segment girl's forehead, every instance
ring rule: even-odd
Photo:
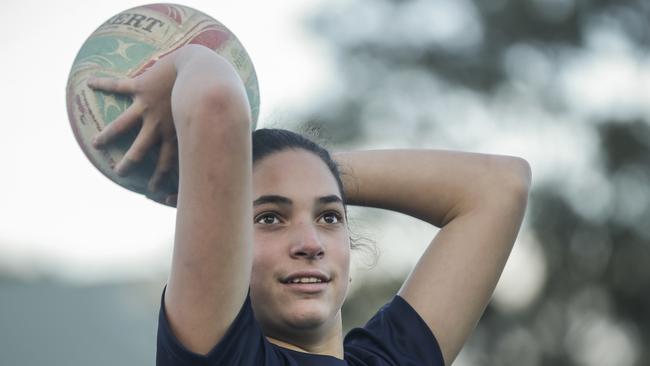
[[[255,189],[272,185],[280,187],[282,186],[293,187],[297,185],[307,185],[307,187],[320,187],[328,185],[332,185],[338,191],[337,181],[325,163],[316,155],[310,152],[299,150],[288,150],[272,154],[256,163],[253,170],[253,184]]]
[[[318,162],[325,165],[321,158],[313,152],[302,149],[286,149],[284,150],[278,151],[266,156],[259,161],[255,163],[254,171],[264,167],[272,166],[275,167],[293,164],[311,163],[312,164]]]

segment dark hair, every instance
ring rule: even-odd
[[[288,130],[268,128],[262,128],[254,131],[252,135],[252,159],[253,165],[271,154],[290,149],[303,149],[316,155],[325,163],[336,180],[344,205],[347,203],[338,166],[327,150],[315,142],[300,134]]]

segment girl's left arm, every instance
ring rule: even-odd
[[[334,154],[341,168],[345,191],[349,204],[387,209],[411,215],[441,228],[424,253],[398,293],[416,310],[436,336],[447,365],[451,364],[470,335],[488,303],[514,243],[525,212],[531,179],[530,167],[525,160],[515,157],[432,150],[382,150]]]

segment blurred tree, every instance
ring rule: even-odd
[[[491,365],[650,365],[650,264],[650,132],[648,110],[619,102],[605,106],[587,103],[589,95],[577,93],[594,87],[606,89],[617,80],[592,80],[587,89],[573,88],[580,66],[598,61],[594,48],[621,55],[648,74],[647,51],[650,41],[650,2],[643,0],[494,0],[370,0],[330,3],[309,21],[313,30],[330,44],[335,54],[342,85],[309,115],[307,125],[318,128],[337,145],[373,143],[378,139],[406,142],[413,146],[433,143],[445,147],[477,149],[477,141],[501,138],[505,131],[527,123],[532,131],[559,125],[570,142],[576,141],[568,155],[586,155],[591,165],[579,168],[589,173],[571,181],[560,170],[545,172],[532,191],[527,228],[541,245],[547,268],[544,289],[526,308],[513,311],[492,304],[456,364]],[[345,312],[350,324],[359,324],[400,286],[392,280],[388,283],[377,282],[352,294]],[[580,135],[570,136],[577,126],[595,137],[592,150],[578,143]],[[542,157],[555,158],[552,141],[542,141]],[[532,142],[537,136],[518,136]],[[563,165],[563,161],[552,161],[550,165]]]

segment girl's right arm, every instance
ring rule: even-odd
[[[248,291],[252,261],[252,207],[251,116],[244,87],[238,75],[229,63],[214,52],[201,46],[187,46],[159,60],[150,70],[133,79],[114,81],[99,79],[92,81],[92,88],[132,94],[134,100],[132,113],[125,112],[122,120],[112,124],[98,136],[98,146],[105,144],[139,117],[143,122],[141,132],[124,159],[116,168],[124,172],[141,158],[154,141],[162,141],[162,151],[170,150],[170,125],[177,137],[180,176],[172,267],[165,294],[165,310],[172,330],[185,347],[196,353],[205,354],[221,339],[243,305]],[[158,165],[168,167],[173,154],[162,154]]]

